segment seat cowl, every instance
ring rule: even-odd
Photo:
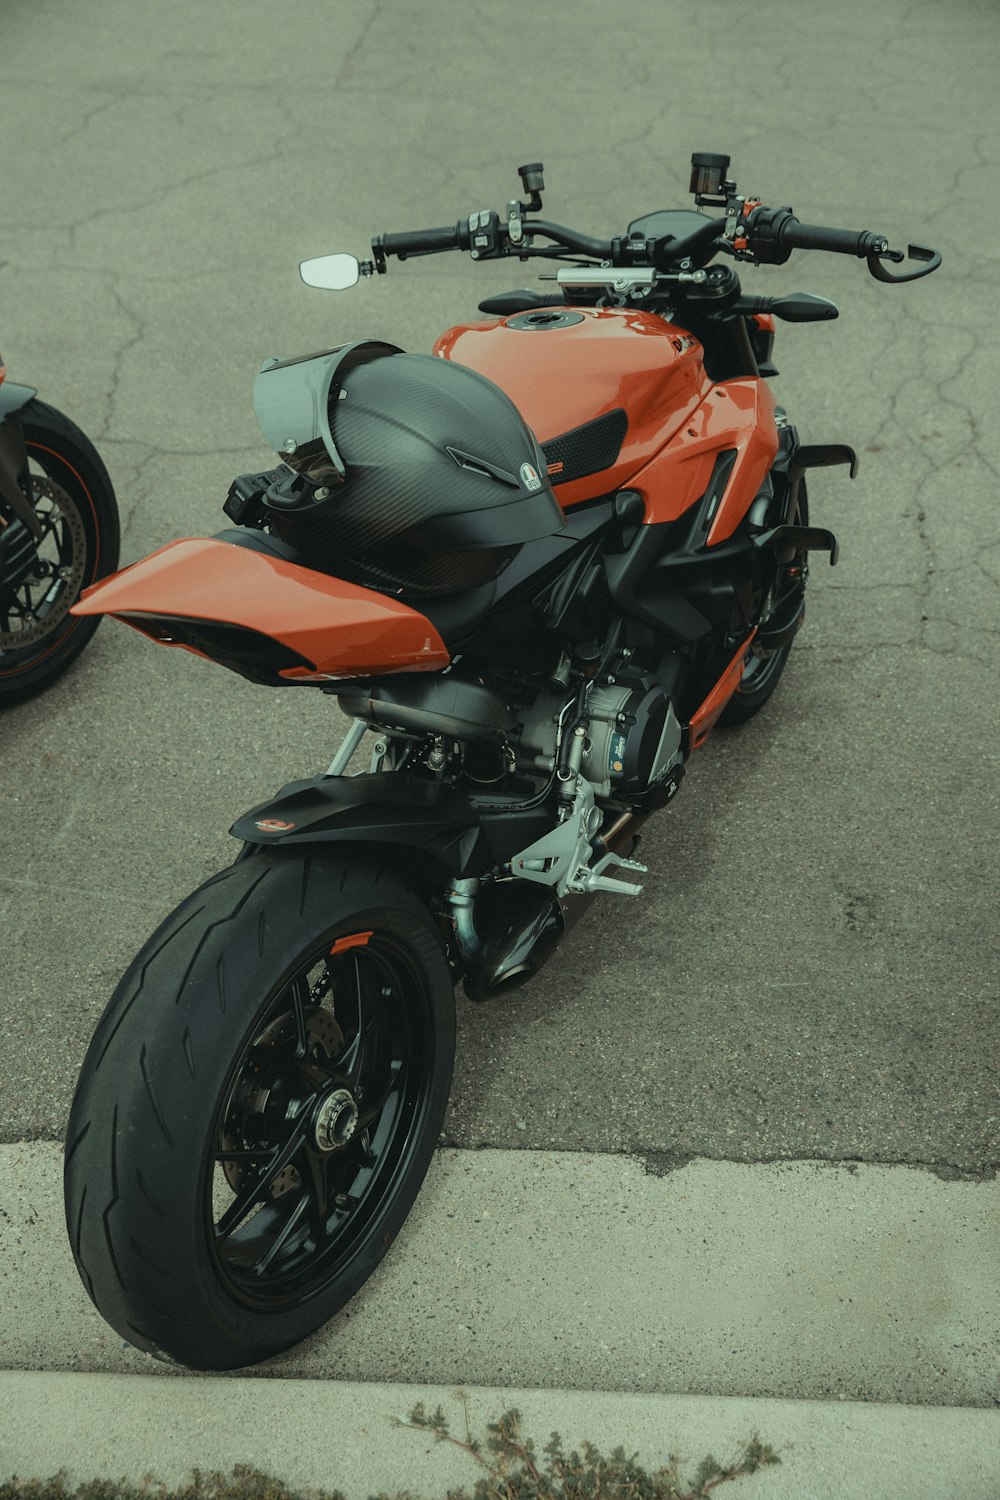
[[[441,670],[451,657],[436,627],[420,612],[401,601],[272,555],[216,538],[186,538],[174,542],[85,591],[73,612],[82,615],[113,615],[165,644],[178,645],[229,666],[225,651],[212,645],[220,633],[206,630],[204,640],[195,644],[195,624],[227,627],[224,638],[231,640],[234,628],[267,637],[302,659],[303,665],[282,668],[280,681],[317,682],[398,672]],[[170,639],[170,619],[186,622],[185,640]]]

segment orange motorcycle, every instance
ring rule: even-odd
[[[769,391],[775,323],[834,319],[837,307],[819,296],[748,297],[740,290],[739,262],[783,263],[796,246],[856,255],[880,281],[910,280],[936,269],[938,253],[910,245],[911,269],[880,234],[813,227],[736,191],[725,156],[693,157],[694,209],[651,212],[604,240],[541,219],[542,166],[520,168],[524,197],[441,229],[379,236],[369,262],[328,255],[302,264],[306,282],[333,289],[385,271],[388,261],[460,248],[476,259],[542,259],[554,288],[494,296],[479,304],[486,320],[449,329],[428,356],[369,340],[264,365],[253,389],[258,420],[279,464],[235,480],[224,508],[234,525],[212,538],[179,540],[87,593],[76,615],[115,615],[158,643],[191,651],[267,687],[316,688],[336,698],[353,725],[325,774],[292,783],[236,821],[237,860],[182,903],[142,948],[115,992],[86,1055],[65,1146],[67,1223],[77,1265],[93,1301],[120,1335],[148,1352],[206,1369],[248,1365],[286,1348],[324,1323],[366,1280],[401,1227],[429,1164],[447,1105],[455,1045],[454,985],[481,1002],[537,975],[584,902],[640,896],[637,829],[677,794],[687,762],[717,722],[739,724],[759,711],[775,691],[804,616],[809,554],[838,555],[833,534],[809,523],[805,475],[817,467],[857,465],[849,446],[805,444]],[[347,774],[366,736],[372,737],[369,769]]]

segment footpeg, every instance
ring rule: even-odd
[[[636,897],[641,894],[644,886],[602,874],[610,866],[618,869],[632,871],[639,874],[648,873],[648,867],[637,861],[618,856],[610,851],[591,867],[579,867],[569,888],[582,892],[603,891]]]

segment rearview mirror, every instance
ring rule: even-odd
[[[356,284],[359,279],[359,262],[355,257],[345,253],[338,253],[313,258],[302,262],[299,267],[301,278],[307,285],[321,289],[344,290]]]

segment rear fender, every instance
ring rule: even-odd
[[[272,798],[247,812],[229,829],[233,836],[247,843],[264,846],[282,846],[354,842],[418,847],[454,875],[467,866],[481,837],[480,820],[464,794],[448,793],[437,783],[397,775],[376,773],[369,775],[323,777],[289,783]]]
[[[327,776],[289,783],[272,798],[245,813],[229,830],[234,837],[254,846],[289,847],[294,845],[361,844],[417,852],[425,863],[430,859],[445,874],[454,878],[480,877],[538,838],[552,823],[552,814],[541,807],[523,811],[512,798],[507,809],[498,795],[490,798],[490,810],[484,815],[467,793],[401,773],[375,773],[352,776]]]

